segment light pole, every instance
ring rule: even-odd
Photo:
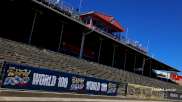
[[[83,0],[80,0],[79,5],[79,13],[81,10]]]

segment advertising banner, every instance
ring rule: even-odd
[[[169,99],[178,100],[182,100],[182,93],[180,92],[166,92],[166,98]]]
[[[16,89],[35,90],[40,90],[58,92],[75,92],[85,94],[104,95],[114,96],[117,95],[118,83],[116,82],[99,79],[90,77],[82,76],[74,74],[58,71],[48,69],[44,68],[38,68],[25,65],[23,65],[12,63],[6,62],[3,64],[2,73],[2,80],[3,78],[2,86],[0,87],[7,88]]]

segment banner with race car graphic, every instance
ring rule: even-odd
[[[34,90],[54,91],[57,92],[74,92],[86,94],[103,95],[109,95],[113,96],[117,95],[118,83],[116,82],[99,79],[74,74],[63,72],[52,70],[44,68],[38,68],[25,65],[18,64],[6,62],[3,64],[2,73],[2,80],[3,78],[2,86],[0,87],[7,88],[17,89]]]

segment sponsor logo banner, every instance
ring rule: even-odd
[[[166,95],[167,99],[182,100],[182,93],[176,92],[166,92]]]
[[[118,83],[116,82],[99,79],[72,74],[64,72],[56,71],[48,69],[43,68],[39,68],[23,65],[6,62],[5,62],[3,66],[3,79],[2,86],[0,87],[7,88],[18,89],[37,90],[51,91],[58,92],[74,92],[86,94],[103,95],[109,95],[113,96],[117,95]]]

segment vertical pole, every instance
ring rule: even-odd
[[[147,46],[147,50],[149,53],[149,45],[150,41],[148,39]]]
[[[81,10],[83,0],[80,0],[79,5],[79,13]]]
[[[124,71],[126,71],[126,67],[127,57],[127,50],[125,50],[124,63]],[[124,82],[126,82],[127,76],[127,72],[124,72],[124,75],[123,75],[125,79]]]
[[[63,4],[64,6],[64,4],[63,0],[60,0],[60,3],[61,7],[60,5],[61,9],[64,9]]]
[[[5,70],[4,65],[5,67],[6,62],[3,62],[1,65],[0,76],[0,80],[2,80],[3,80],[5,75],[3,74],[5,74]],[[2,82],[0,81],[0,87],[2,87]]]
[[[36,11],[34,16],[32,25],[31,30],[29,37],[28,44],[31,44],[32,36],[34,29],[37,16],[37,15]]]
[[[167,72],[167,80],[169,83],[170,76],[170,72],[168,70]]]
[[[125,96],[127,96],[128,92],[128,83],[125,83]]]
[[[134,74],[135,72],[136,62],[136,58],[137,56],[138,55],[134,54],[135,55],[134,60]]]
[[[145,57],[143,58],[142,71],[142,76],[144,73],[145,61]]]
[[[116,45],[114,45],[113,53],[112,62],[112,68],[114,66],[115,60],[115,55]]]
[[[59,52],[61,48],[62,40],[63,33],[64,29],[64,24],[62,24],[60,36],[59,40],[58,51]]]
[[[94,28],[92,27],[93,25],[93,20],[94,19],[90,18],[89,27],[92,28],[90,27]]]
[[[82,39],[81,44],[79,57],[81,59],[83,56],[83,52],[85,40],[85,36],[86,36],[83,32],[82,37]]]
[[[124,62],[124,70],[126,70],[126,65],[127,57],[127,53],[125,49],[125,53]]]
[[[99,64],[100,61],[101,52],[102,46],[103,40],[104,39],[100,38],[100,42],[99,49],[98,59],[97,60]]]
[[[149,62],[150,62],[150,77],[152,77],[151,72],[152,74],[152,68],[151,70],[152,65],[151,62],[151,58]]]
[[[126,26],[126,35],[125,36],[127,42],[128,39],[128,26]]]

